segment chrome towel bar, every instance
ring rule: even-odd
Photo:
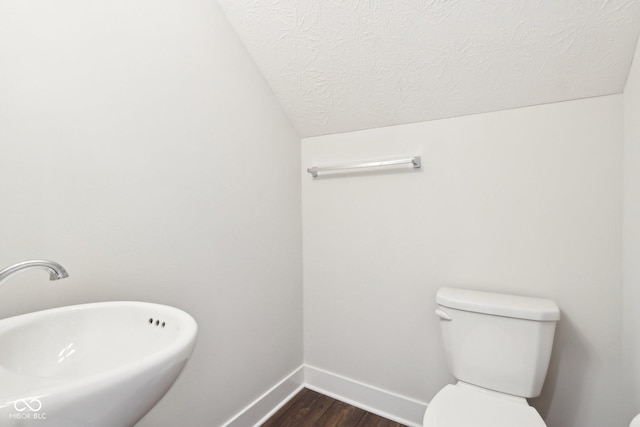
[[[421,156],[415,156],[415,157],[400,159],[360,163],[354,163],[317,167],[312,167],[307,169],[307,172],[311,174],[313,177],[317,177],[319,172],[333,171],[349,169],[364,168],[399,165],[406,164],[412,164],[414,168],[421,168]]]

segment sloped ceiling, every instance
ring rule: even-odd
[[[640,0],[218,0],[224,11],[303,137],[450,117],[623,92],[640,27]]]

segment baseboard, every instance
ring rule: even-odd
[[[258,426],[263,423],[281,407],[287,402],[304,387],[304,366],[300,366],[277,384],[257,399],[224,425],[224,427],[237,427]]]
[[[309,365],[304,365],[305,387],[389,419],[411,427],[422,427],[423,417],[427,404],[341,376]]]
[[[422,423],[427,404],[384,390],[308,365],[302,365],[249,405],[223,426],[226,427],[236,427],[259,426],[263,423],[303,388],[305,387],[357,407],[410,427],[422,427]]]

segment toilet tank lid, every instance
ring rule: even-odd
[[[515,318],[539,321],[558,321],[560,317],[560,310],[556,303],[552,300],[488,292],[447,287],[439,289],[436,296],[436,302],[441,306],[473,312]]]

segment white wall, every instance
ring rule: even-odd
[[[302,167],[334,163],[422,155],[422,170],[402,169],[397,171],[342,174],[313,179],[305,172],[302,177],[303,194],[305,363],[413,399],[428,401],[450,378],[447,373],[436,318],[433,313],[435,291],[442,286],[456,286],[551,298],[559,303],[563,316],[558,328],[551,368],[541,397],[532,401],[552,427],[623,426],[621,382],[622,160],[622,97],[618,95],[421,123],[302,139]]]
[[[23,1],[0,1],[0,195],[0,266],[39,256],[60,261],[72,275],[67,280],[49,283],[44,272],[29,272],[0,286],[0,317],[66,304],[105,300],[142,300],[175,305],[191,313],[199,323],[199,338],[193,357],[173,389],[139,426],[213,426],[220,425],[302,364],[300,156],[299,137],[214,1],[204,0]]]
[[[628,370],[625,387],[629,392],[629,398],[628,419],[640,411],[640,309],[640,244],[640,49],[636,48],[635,58],[629,74],[623,98],[624,118],[624,219],[623,223],[624,255],[623,271],[624,283],[624,336],[626,361],[625,366]]]

